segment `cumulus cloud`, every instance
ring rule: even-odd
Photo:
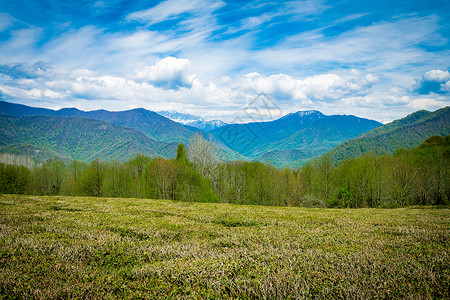
[[[450,81],[446,81],[448,82],[441,84],[441,90],[443,91],[450,92]]]
[[[0,65],[0,89],[0,97],[6,100],[15,99],[25,103],[30,101],[50,103],[60,106],[67,102],[77,103],[89,101],[95,105],[105,100],[112,101],[109,106],[104,108],[115,109],[113,101],[120,104],[126,101],[131,107],[144,107],[150,109],[165,109],[164,105],[171,102],[173,106],[182,105],[185,109],[187,104],[195,103],[191,106],[218,106],[230,104],[232,98],[236,96],[226,87],[220,87],[213,83],[188,72],[190,61],[186,59],[178,59],[170,57],[161,60],[154,64],[132,74],[126,74],[122,76],[105,74],[100,74],[94,71],[86,69],[80,69],[69,71],[62,69],[54,68],[43,63],[38,63],[33,65],[23,64],[16,64]]]
[[[437,69],[439,70],[433,70],[426,72],[424,76],[423,77],[424,80],[441,82],[445,81],[450,80],[450,75],[449,71],[445,71],[441,70]]]
[[[298,100],[302,100],[307,102],[311,100],[332,101],[350,94],[357,95],[366,90],[373,84],[378,81],[377,77],[370,74],[365,75],[353,69],[349,74],[339,75],[332,73],[313,76],[302,79],[297,79],[282,73],[275,75],[266,76],[256,73],[251,73],[244,76],[234,85],[245,90],[251,90],[257,93],[265,93],[281,99],[284,98]]]
[[[399,87],[380,92],[372,88],[379,84],[380,79],[376,75],[353,70],[336,73],[326,73],[302,78],[283,73],[268,75],[263,75],[255,72],[244,75],[228,76],[215,80],[197,75],[191,71],[191,61],[185,58],[165,57],[148,66],[118,75],[101,73],[88,69],[64,69],[41,62],[33,64],[12,64],[0,65],[0,97],[5,100],[12,100],[27,104],[52,108],[71,107],[75,106],[81,109],[97,109],[101,108],[113,110],[142,107],[152,110],[178,110],[184,112],[196,113],[206,119],[221,118],[229,123],[236,117],[246,121],[245,108],[262,93],[271,98],[281,111],[286,113],[298,110],[317,109],[327,114],[342,113],[352,113],[362,117],[375,118],[379,120],[392,120],[400,112],[408,113],[415,109],[433,109],[448,105],[448,98],[418,97],[406,95],[407,89]],[[435,72],[428,76],[442,80],[445,76],[438,77]],[[380,111],[380,107],[390,108],[373,115],[373,111]],[[442,89],[450,87],[449,82],[444,82]]]
[[[443,103],[440,101],[434,99],[424,98],[419,98],[411,101],[408,105],[414,109],[415,110],[423,109],[430,110],[434,110],[442,107]]]
[[[136,71],[136,78],[148,81],[157,86],[167,89],[178,89],[181,87],[187,87],[191,86],[194,79],[195,75],[189,73],[189,69],[191,62],[187,59],[180,59],[172,57],[166,57],[155,64],[151,66],[147,66],[141,69]]]
[[[447,84],[450,80],[450,72],[438,69],[437,69],[426,72],[419,80],[416,80],[415,88],[415,92],[419,94],[426,95],[431,93],[440,94],[444,94],[449,92]]]

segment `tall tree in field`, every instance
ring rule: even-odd
[[[98,158],[96,159],[84,170],[81,179],[80,177],[81,185],[81,189],[84,195],[91,196],[100,197],[102,196],[102,192],[104,177],[104,167]]]
[[[219,171],[219,164],[222,158],[222,154],[219,148],[214,140],[206,140],[197,132],[191,139],[188,147],[188,151],[190,160],[193,164],[197,171],[202,175],[212,180],[214,186],[217,179]]]
[[[29,169],[21,165],[20,166],[14,165],[6,165],[0,162],[0,193],[15,194],[22,194],[28,191],[30,181],[30,177],[31,173]]]
[[[179,143],[181,144],[178,144],[176,154],[176,160],[180,162],[182,162],[188,164],[189,162],[188,156],[186,150],[186,149],[183,143]]]
[[[315,189],[318,193],[321,199],[329,201],[333,192],[333,178],[332,174],[334,167],[332,160],[329,156],[325,156],[316,164],[317,173],[317,177],[314,183]]]
[[[128,175],[123,178],[123,180],[129,179],[125,186],[129,186],[131,190],[131,196],[139,198],[144,197],[146,186],[145,187],[146,181],[143,175],[146,166],[153,160],[147,156],[143,154],[138,154],[124,164],[126,165],[124,170]]]
[[[173,160],[166,160],[159,158],[151,161],[147,166],[144,174],[145,178],[151,179],[151,182],[149,179],[148,193],[155,197],[159,199],[175,199],[176,177],[176,168]]]
[[[447,203],[450,196],[449,192],[450,176],[450,136],[445,137],[437,136],[433,136],[424,141],[419,148],[412,151],[413,156],[422,162],[422,168],[417,168],[420,173],[427,173],[421,176],[426,183],[427,191],[425,194],[428,199],[427,204],[436,204],[441,205]]]
[[[84,162],[74,160],[69,163],[69,164],[67,168],[68,169],[67,174],[63,183],[62,192],[63,194],[68,195],[77,195],[81,194],[80,188],[79,187],[80,179],[82,175],[83,171],[87,166],[88,165]]]
[[[58,159],[50,159],[45,162],[39,167],[33,170],[31,188],[34,193],[42,195],[58,195],[61,191],[62,185],[66,172],[65,166],[63,161]]]
[[[411,192],[415,184],[416,180],[417,170],[412,166],[411,161],[410,154],[410,150],[404,149],[399,149],[394,153],[394,157],[390,160],[390,164],[387,166],[389,179],[387,186],[387,190],[391,201],[391,205],[396,206],[403,206],[407,204],[409,199],[411,199]]]

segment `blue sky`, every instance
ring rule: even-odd
[[[0,1],[0,99],[33,106],[52,108],[73,107],[86,110],[99,109],[120,110],[142,107],[152,110],[173,110],[199,115],[206,119],[218,118],[229,122],[235,119],[248,120],[248,106],[261,92],[271,98],[275,114],[267,114],[268,119],[299,110],[317,109],[326,114],[352,114],[385,122],[401,117],[420,109],[433,110],[450,105],[450,1],[324,1],[318,0],[296,1],[208,1],[186,0],[162,1],[15,1]]]

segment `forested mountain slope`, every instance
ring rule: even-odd
[[[141,108],[124,111],[110,111],[104,110],[88,111],[84,111],[73,108],[64,108],[56,111],[48,109],[31,107],[24,105],[11,103],[0,101],[0,114],[12,116],[47,116],[70,117],[81,117],[89,119],[102,120],[118,125],[138,130],[156,141],[180,143],[188,144],[194,134],[199,133],[206,139],[212,138],[211,134],[194,127],[182,125],[152,111]],[[238,153],[230,149],[225,145],[218,143],[219,148],[221,148],[225,160],[246,159]],[[172,152],[162,153],[166,157],[172,157]],[[112,153],[111,156],[117,156]]]
[[[22,117],[0,116],[0,146],[10,145],[25,144],[47,149],[67,158],[89,161],[99,158],[103,160],[125,160],[139,153],[151,156],[174,157],[177,144],[157,141],[134,129],[122,127],[105,121],[75,117],[32,116]]]
[[[211,131],[219,140],[228,145],[233,149],[253,159],[269,162],[278,167],[284,166],[297,167],[310,159],[323,154],[344,141],[382,125],[378,122],[349,115],[337,115],[327,116],[317,111],[305,111],[287,115],[275,121],[244,124],[233,124]]]
[[[418,146],[429,137],[435,135],[446,136],[450,134],[450,107],[446,107],[433,112],[422,110],[409,115],[406,117],[374,129],[355,138],[344,142],[327,153],[334,161],[339,162],[346,159],[360,156],[368,153],[372,153],[377,155],[386,154],[391,154],[396,150],[402,148],[413,148]]]
[[[187,143],[194,132],[188,128],[156,113],[152,111],[140,108],[124,111],[110,111],[104,110],[84,111],[74,108],[64,108],[56,111],[48,109],[38,108],[17,104],[0,101],[0,112],[12,116],[31,116],[35,115],[50,116],[66,116],[74,117],[74,116],[92,119],[107,121],[121,126],[133,128],[138,130],[150,137],[158,141],[177,142]]]

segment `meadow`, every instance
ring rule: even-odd
[[[290,299],[371,298],[450,299],[450,261],[449,257],[450,209],[430,207],[336,209],[262,206],[209,203],[181,202],[165,200],[47,196],[0,195],[0,299],[106,298],[217,299]]]

